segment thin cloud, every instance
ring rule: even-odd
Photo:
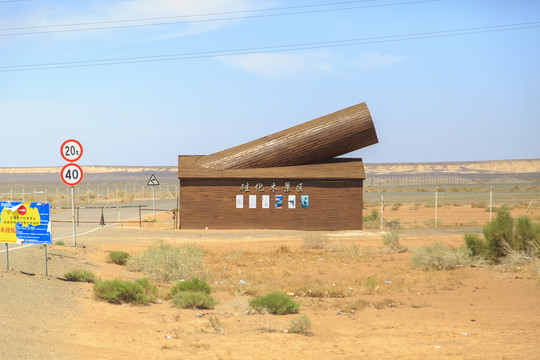
[[[332,66],[329,60],[327,52],[309,52],[311,53],[287,54],[254,54],[242,55],[220,58],[221,61],[242,70],[259,76],[268,77],[297,76],[307,73],[318,72],[328,73],[332,71]]]
[[[115,26],[181,21],[213,19],[220,16],[191,16],[195,15],[247,10],[264,7],[265,4],[258,3],[254,0],[194,0],[188,1],[166,0],[135,0],[133,1],[106,1],[83,3],[64,2],[42,3],[37,6],[29,7],[27,11],[20,11],[16,14],[4,14],[0,19],[3,28],[16,27],[20,28],[40,26],[45,28],[5,31],[1,33],[25,33],[29,32],[97,28],[112,28],[100,30],[50,33],[46,35],[66,35],[70,37],[93,37],[97,34],[114,30]],[[139,28],[152,36],[168,37],[185,36],[203,32],[214,31],[228,26],[242,20],[234,20],[230,21],[197,22],[168,26],[151,26]],[[152,21],[124,21],[123,20],[173,17],[190,16],[185,18],[167,19]],[[67,24],[81,24],[84,23],[95,23],[95,24],[52,27],[48,26]],[[115,23],[103,23],[109,21],[123,21]],[[137,29],[137,28],[123,28],[129,30]],[[17,40],[24,39],[17,35]],[[25,36],[24,40],[32,37]]]

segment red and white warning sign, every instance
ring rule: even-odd
[[[82,146],[80,142],[74,139],[64,141],[60,149],[63,159],[69,162],[75,162],[79,160],[82,156],[83,150]]]
[[[61,176],[62,180],[66,185],[70,186],[74,186],[78,184],[82,181],[83,175],[83,171],[81,167],[77,164],[73,163],[69,163],[64,166],[61,171]]]

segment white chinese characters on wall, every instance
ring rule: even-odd
[[[263,193],[268,192],[273,194],[273,203],[272,207],[276,209],[281,209],[285,208],[292,209],[297,209],[297,195],[291,194],[293,192],[299,193],[300,208],[305,209],[309,209],[309,195],[304,195],[303,183],[291,184],[291,181],[286,181],[283,186],[279,186],[273,181],[271,185],[259,182],[253,185],[248,182],[241,184],[239,192],[252,193],[247,196],[249,209],[256,209],[258,205],[257,194],[255,193]],[[261,208],[266,209],[271,209],[271,195],[261,194]],[[236,208],[240,209],[244,207],[244,195],[236,195]],[[278,192],[282,192],[289,195],[284,196]]]
[[[243,192],[252,192],[252,188],[254,192],[265,192],[265,185],[259,182],[253,186],[248,183],[250,182],[246,182],[241,184],[240,191]],[[303,193],[303,183],[299,183],[296,185],[291,185],[291,182],[285,182],[284,186],[280,188],[286,193],[290,193],[295,189],[297,193]],[[279,192],[280,187],[275,184],[273,181],[268,190],[273,193]]]

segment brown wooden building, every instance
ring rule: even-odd
[[[362,159],[340,158],[335,157],[378,142],[371,117],[366,104],[357,105],[231,149],[206,156],[178,156],[178,175],[180,182],[180,227],[186,229],[212,228],[217,229],[286,229],[311,230],[342,230],[362,228],[363,184],[365,177]]]

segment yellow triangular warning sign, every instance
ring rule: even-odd
[[[157,179],[154,174],[152,174],[147,184],[147,186],[159,186],[160,184],[158,180]]]

